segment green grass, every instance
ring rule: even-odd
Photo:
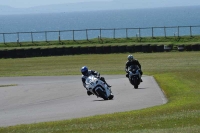
[[[61,133],[65,132],[74,133],[92,133],[96,132],[101,133],[165,133],[198,133],[200,130],[200,88],[199,84],[200,78],[200,52],[166,52],[162,53],[133,53],[134,57],[138,59],[142,65],[142,68],[145,75],[153,75],[164,92],[168,99],[168,103],[163,105],[143,109],[111,114],[88,117],[84,118],[67,120],[24,125],[5,127],[0,128],[0,133]],[[80,70],[81,66],[86,65],[90,68],[99,71],[101,75],[124,74],[124,66],[128,53],[123,54],[105,54],[79,55],[69,56],[47,57],[42,57],[18,59],[0,59],[1,63],[0,68],[1,73],[0,74],[1,77],[10,76],[33,76],[40,75],[38,76],[61,75],[80,75]]]

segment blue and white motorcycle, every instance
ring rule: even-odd
[[[110,87],[109,87],[101,80],[97,76],[91,75],[89,76],[88,77],[85,82],[86,84],[86,89],[92,93],[92,94],[97,96],[98,97],[103,98],[105,100],[110,100],[114,98],[114,96],[112,92]]]

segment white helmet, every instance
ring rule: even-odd
[[[134,59],[134,57],[132,55],[128,55],[127,59],[128,57],[128,61],[133,61]]]

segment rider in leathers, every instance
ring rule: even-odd
[[[125,70],[127,74],[126,75],[127,78],[129,74],[128,71],[128,67],[132,65],[138,65],[139,69],[140,67],[140,71],[141,77],[143,73],[141,69],[141,66],[138,60],[133,58],[133,56],[132,55],[128,55],[127,59],[128,57],[128,61],[127,61],[125,66]],[[144,82],[142,80],[141,78],[141,82]]]
[[[100,73],[96,71],[92,70],[87,70],[89,69],[85,66],[84,65],[81,69],[82,77],[82,82],[84,87],[86,88],[86,83],[85,82],[88,76],[93,75],[94,75],[101,80],[106,84],[107,84],[108,87],[112,87],[106,83],[108,82],[106,82],[104,77],[100,77]],[[91,95],[93,94],[89,91],[87,91],[88,96],[89,95]]]

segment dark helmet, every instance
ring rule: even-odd
[[[88,73],[88,68],[85,66],[84,65],[81,69],[81,72],[85,77]]]
[[[133,61],[134,59],[134,57],[132,55],[128,55],[127,59],[128,57],[128,61]]]

